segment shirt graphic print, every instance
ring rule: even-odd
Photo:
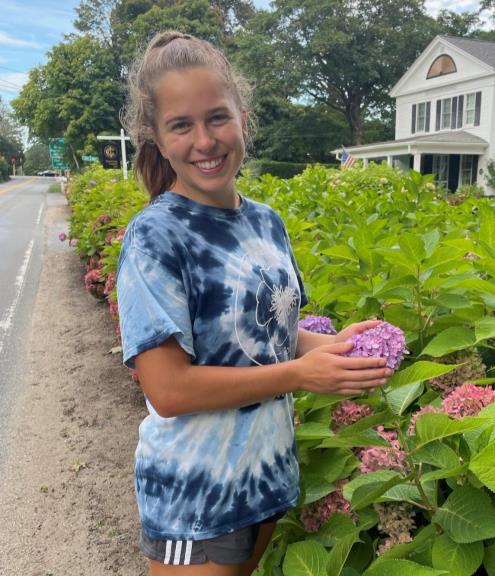
[[[125,364],[133,367],[135,355],[159,345],[170,336],[174,337],[196,365],[235,366],[259,366],[291,360],[295,354],[299,308],[306,300],[285,229],[279,216],[267,206],[243,198],[240,209],[222,209],[204,205],[167,191],[132,219],[126,232],[118,267],[117,288]],[[141,423],[135,464],[135,486],[143,530],[152,538],[197,540],[211,538],[260,521],[295,505],[299,497],[298,472],[292,422],[292,396],[288,394],[236,409],[211,411],[166,418],[160,417],[148,400],[149,416]]]

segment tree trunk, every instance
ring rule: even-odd
[[[361,145],[363,138],[363,120],[361,110],[361,97],[354,95],[350,95],[346,103],[346,110],[345,115],[352,133],[352,145]]]

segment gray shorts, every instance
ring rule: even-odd
[[[203,540],[160,540],[151,538],[141,529],[140,548],[146,558],[165,564],[183,565],[196,564],[203,564],[210,561],[220,564],[238,564],[247,560],[252,556],[261,524],[275,522],[284,516],[286,512],[281,512],[258,523],[227,534],[221,535],[211,539]]]

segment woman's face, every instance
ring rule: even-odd
[[[233,97],[215,72],[205,67],[196,67],[167,72],[158,83],[155,92],[157,103],[157,144],[162,155],[169,161],[177,176],[177,180],[172,190],[193,200],[206,204],[229,207],[235,199],[234,180],[244,157],[245,149],[243,131],[246,121],[246,114],[237,107]]]

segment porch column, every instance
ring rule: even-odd
[[[368,157],[367,159],[366,157],[362,159],[364,169],[365,168],[369,167],[368,166]]]
[[[421,154],[414,154],[414,160],[413,169],[418,172],[422,171],[421,170]]]
[[[391,167],[393,167],[393,156],[389,155],[387,157],[387,165]]]

